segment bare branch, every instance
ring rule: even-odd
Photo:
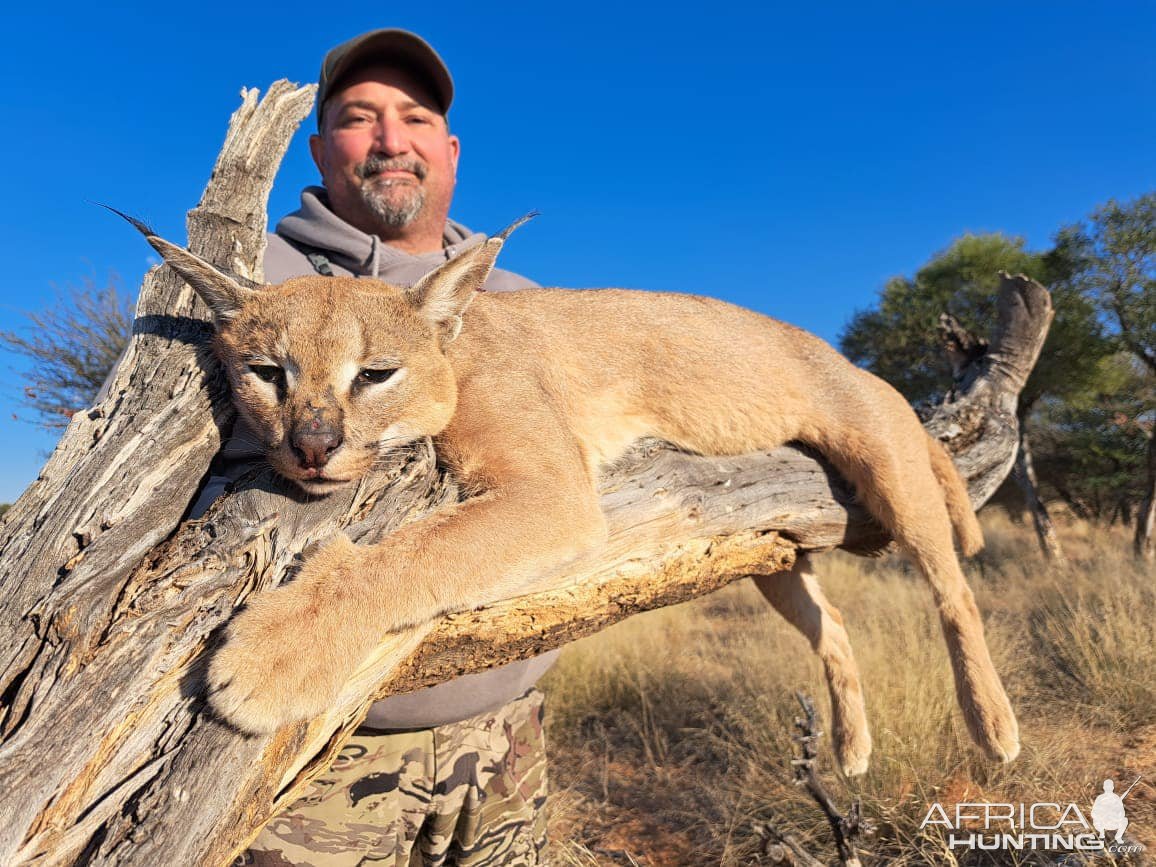
[[[870,823],[863,819],[861,812],[861,800],[857,798],[846,816],[840,814],[833,800],[820,781],[815,766],[818,753],[817,744],[822,735],[817,726],[817,715],[812,700],[801,692],[797,692],[796,697],[802,707],[804,716],[794,721],[799,734],[793,737],[800,746],[801,758],[792,761],[795,771],[796,784],[803,786],[825,815],[832,830],[840,862],[847,867],[861,867],[861,862],[856,852],[856,843],[861,836],[873,832]]]

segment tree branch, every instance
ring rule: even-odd
[[[846,816],[841,815],[819,778],[814,765],[818,755],[817,744],[822,734],[817,728],[817,716],[812,700],[799,691],[796,695],[805,716],[795,719],[795,726],[798,731],[794,738],[800,745],[801,758],[792,761],[795,771],[796,784],[804,787],[826,817],[831,828],[840,861],[846,867],[861,867],[861,862],[856,851],[857,840],[872,831],[870,823],[863,819],[861,813],[861,802],[857,798]]]

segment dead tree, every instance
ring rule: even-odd
[[[1047,559],[1059,563],[1065,560],[1063,550],[1047,507],[1041,498],[1032,455],[1031,441],[1026,426],[1032,406],[1020,404],[1017,419],[1020,441],[1012,474],[1023,495],[1025,506],[1031,515],[1041,550]],[[972,334],[952,315],[943,312],[940,317],[938,332],[953,371],[953,376],[958,378],[965,374],[970,365],[988,351],[989,345],[987,341]]]
[[[355,540],[370,540],[458,496],[452,480],[440,475],[429,443],[418,444],[353,490],[309,503],[264,470],[252,472],[198,522],[181,522],[233,417],[225,386],[207,352],[207,310],[163,267],[149,274],[141,291],[133,340],[105,402],[75,418],[38,479],[6,514],[0,533],[0,864],[223,865],[332,758],[376,696],[401,692],[559,646],[633,613],[701,595],[743,576],[781,571],[804,549],[877,550],[888,543],[841,482],[817,457],[794,448],[736,458],[703,458],[645,441],[606,476],[601,491],[612,535],[605,550],[542,579],[532,595],[448,618],[393,638],[359,673],[328,716],[263,737],[245,737],[216,720],[204,706],[200,677],[216,631],[250,594],[278,582],[307,545],[343,528]],[[1017,446],[1015,399],[1038,354],[1052,313],[1047,291],[1024,278],[1004,280],[1000,329],[955,394],[926,424],[955,454],[977,504],[986,500],[1010,469]],[[243,276],[259,280],[267,194],[292,132],[308,111],[314,93],[279,81],[259,103],[254,91],[245,91],[202,201],[188,216],[189,246],[198,255]]]

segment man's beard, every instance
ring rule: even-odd
[[[410,224],[423,209],[425,202],[425,188],[406,180],[375,177],[381,172],[398,170],[411,171],[420,182],[425,178],[427,171],[426,166],[417,160],[402,158],[387,158],[371,154],[364,163],[357,167],[356,172],[363,181],[359,189],[362,200],[384,225],[391,228],[401,228]]]

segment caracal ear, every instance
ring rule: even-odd
[[[477,292],[481,290],[495,263],[498,254],[509,235],[520,226],[538,214],[531,212],[513,223],[500,233],[467,250],[423,277],[405,292],[405,299],[442,334],[444,343],[452,341],[459,334],[462,324],[462,316]]]
[[[122,217],[143,234],[148,242],[179,275],[191,286],[210,308],[217,326],[235,317],[246,302],[256,294],[257,285],[238,277],[228,275],[190,252],[159,237],[150,227],[138,220],[108,206],[101,205]]]

